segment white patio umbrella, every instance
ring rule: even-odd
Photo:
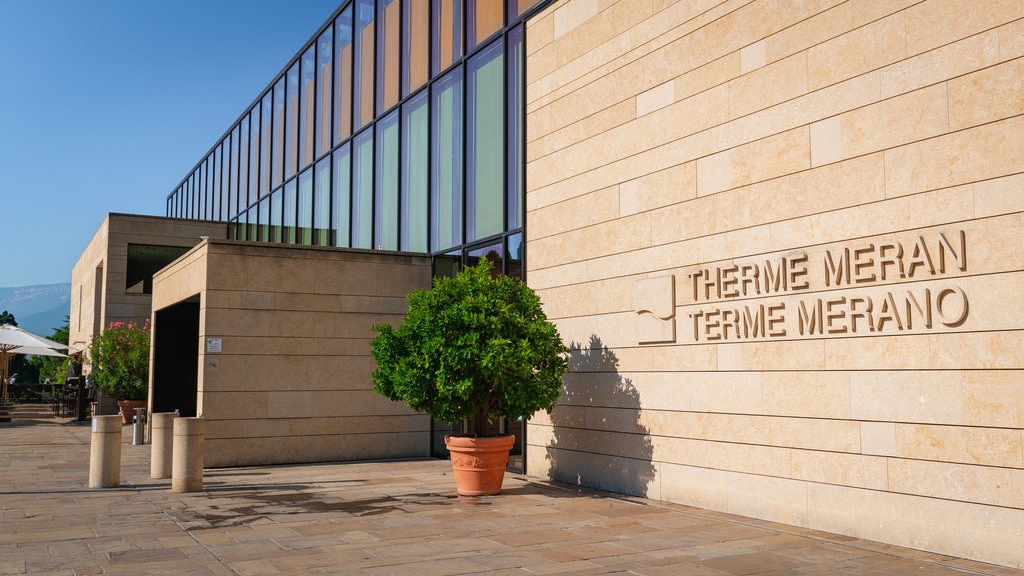
[[[2,391],[0,391],[0,401],[6,405],[8,398],[8,383],[10,359],[15,354],[58,356],[66,356],[58,350],[69,349],[67,345],[33,334],[10,324],[0,325],[0,382],[2,382]]]

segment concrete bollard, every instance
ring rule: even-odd
[[[172,473],[173,426],[177,415],[176,411],[166,413],[152,413],[151,446],[151,478],[157,479],[170,478]]]
[[[89,483],[89,488],[116,488],[120,486],[122,420],[120,414],[111,416],[94,416],[92,420]]]
[[[174,420],[173,428],[172,469],[172,492],[193,492],[202,490],[203,485],[204,441],[204,420],[200,417],[179,417]]]

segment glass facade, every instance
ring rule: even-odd
[[[520,238],[523,221],[524,139],[524,15],[543,2],[530,0],[348,0],[323,25],[167,197],[167,216],[225,221],[231,238],[256,241],[418,252],[465,263],[481,249],[501,256],[505,273],[522,276],[522,254],[512,263],[510,241]]]

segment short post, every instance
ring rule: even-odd
[[[121,452],[122,424],[120,415],[113,416],[94,416],[92,419],[89,484],[89,488],[117,488],[120,484]]]
[[[193,492],[202,490],[203,484],[204,442],[204,420],[200,417],[179,417],[174,420],[173,426],[172,471],[172,492]]]
[[[170,478],[172,473],[173,426],[177,415],[175,411],[165,413],[153,413],[152,418],[151,441],[151,478],[157,479]]]
[[[146,408],[134,408],[132,445],[141,445],[145,443],[144,436],[144,429]]]

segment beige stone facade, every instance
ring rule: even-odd
[[[205,466],[215,466],[428,456],[430,419],[374,393],[370,376],[374,368],[369,346],[373,325],[401,322],[407,306],[406,294],[431,285],[430,257],[343,249],[275,245],[207,240],[154,276],[153,317],[154,358],[152,367],[150,405],[154,411],[170,411],[182,398],[181,389],[196,399],[195,412],[206,420]],[[162,347],[185,341],[185,349],[168,357],[160,355]]]
[[[127,284],[128,252],[130,245],[190,248],[198,244],[202,237],[223,238],[226,233],[226,224],[214,222],[111,213],[104,219],[72,270],[71,283],[71,314],[69,319],[70,343],[81,350],[87,348],[93,337],[111,322],[132,321],[140,324],[150,317],[152,296],[148,293],[130,293]]]
[[[1024,3],[1017,1],[743,1],[560,0],[529,21],[527,33],[527,277],[574,350],[566,395],[551,418],[539,414],[528,429],[528,473],[1016,567],[1024,567],[1024,305],[1019,295],[1024,287]]]

